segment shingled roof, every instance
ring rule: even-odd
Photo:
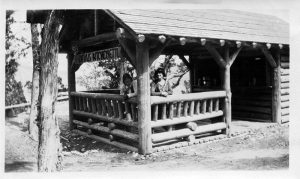
[[[137,34],[153,34],[190,37],[206,38],[245,41],[268,43],[289,44],[289,24],[282,20],[273,16],[246,12],[234,10],[201,10],[203,9],[193,10],[190,9],[186,10],[164,10],[166,9],[154,10],[147,9],[139,10],[123,10],[107,10],[115,19],[126,26]]]

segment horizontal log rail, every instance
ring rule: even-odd
[[[91,125],[85,122],[80,121],[76,120],[72,121],[76,124],[80,125],[87,128],[95,130],[102,132],[103,132],[117,136],[134,141],[138,141],[138,136],[139,135],[135,134],[121,130],[117,129],[114,129],[112,130],[107,127],[94,125],[93,124]]]
[[[74,129],[76,130],[71,130],[74,132],[83,136],[94,139],[94,140],[102,142],[108,144],[124,149],[130,150],[131,151],[138,152],[138,149],[137,148],[120,142],[116,141],[112,141],[108,139],[95,135],[90,135],[86,132],[85,132],[78,130]]]
[[[13,109],[17,108],[28,107],[32,104],[30,103],[23,103],[14,105],[9,106],[5,106],[5,110]],[[62,101],[67,100],[70,98],[67,96],[60,96],[62,97],[58,97],[57,100],[58,101]]]
[[[73,114],[75,115],[89,117],[95,119],[99,119],[97,120],[108,122],[115,123],[127,126],[136,127],[138,126],[138,123],[133,121],[129,121],[126,119],[125,118],[122,120],[112,118],[101,116],[100,115],[86,112],[73,110]]]
[[[165,126],[174,125],[178,124],[191,122],[198,121],[206,119],[214,118],[215,117],[223,116],[224,112],[220,110],[220,111],[204,114],[200,114],[195,116],[191,116],[176,118],[172,119],[168,119],[155,121],[151,121],[151,127],[160,127]]]
[[[158,104],[174,102],[187,101],[202,100],[206,99],[221,98],[226,96],[226,92],[224,91],[210,91],[212,92],[195,93],[183,94],[175,95],[171,95],[166,97],[152,96],[151,99],[151,104]]]
[[[189,129],[182,129],[174,131],[152,134],[152,142],[156,143],[158,142],[162,142],[167,140],[176,139],[192,135],[202,134],[204,133],[211,132],[219,130],[222,130],[226,128],[226,124],[223,122],[219,122],[221,123],[217,123],[208,125],[198,126],[196,130],[194,131],[193,131]]]

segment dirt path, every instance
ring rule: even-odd
[[[288,169],[289,165],[289,129],[288,125],[282,126],[277,126],[269,128],[265,127],[256,130],[252,133],[234,138],[224,139],[220,141],[200,144],[152,154],[153,155],[143,156],[113,147],[69,132],[68,129],[68,112],[66,103],[61,103],[58,111],[62,138],[61,139],[63,146],[64,155],[63,162],[64,171],[80,171],[135,170],[200,170],[269,170]],[[37,154],[37,143],[33,141],[28,137],[26,129],[28,116],[27,114],[22,114],[15,118],[6,119],[5,136],[5,172],[14,172],[37,171],[37,166],[36,162]],[[25,123],[19,123],[24,119]]]

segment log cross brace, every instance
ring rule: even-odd
[[[183,56],[185,55],[178,55],[179,57],[184,63],[188,68],[190,71],[192,67],[193,66],[189,63],[191,62],[187,62],[189,61]]]
[[[134,67],[136,67],[137,60],[136,57],[136,47],[135,43],[141,43],[132,39],[135,39],[127,32],[126,31],[121,33],[120,35],[120,31],[117,31],[117,38],[122,47],[126,53],[126,55],[131,59],[129,59]],[[149,64],[151,65],[161,54],[161,53],[164,49],[171,41],[173,39],[166,39],[168,40],[164,43],[163,44],[161,43],[155,45],[154,48],[149,49]]]
[[[206,48],[213,57],[213,58],[216,62],[221,68],[225,69],[227,65],[230,67],[231,67],[240,51],[241,51],[242,47],[239,47],[234,53],[230,55],[229,52],[229,46],[225,46],[225,58],[223,58],[220,54],[216,49],[216,48],[207,43],[205,45]]]
[[[267,48],[266,46],[261,45],[257,46],[260,48],[264,55],[266,59],[272,68],[274,68],[278,66],[278,65],[270,52]]]

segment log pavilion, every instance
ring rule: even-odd
[[[289,121],[289,24],[278,18],[271,16],[232,10],[148,10],[66,10],[63,26],[61,32],[60,53],[68,53],[68,73],[70,130],[91,138],[119,147],[145,154],[155,152],[157,146],[166,145],[171,141],[193,140],[204,134],[212,134],[223,133],[230,135],[232,119],[266,121],[280,124]],[[119,94],[106,91],[84,92],[76,91],[75,74],[81,64],[93,61],[108,59],[126,58],[137,70],[138,96],[127,101]],[[150,84],[149,67],[160,55],[178,55],[190,70],[191,93],[165,97],[150,96]],[[45,19],[45,11],[28,11],[28,23],[43,23]]]

